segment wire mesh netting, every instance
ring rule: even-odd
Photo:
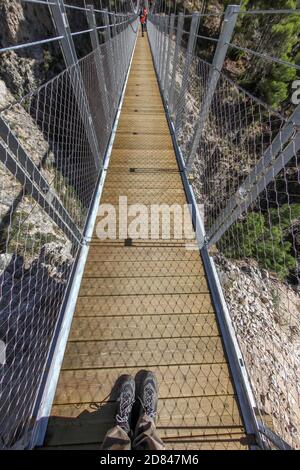
[[[151,370],[157,376],[159,395],[156,428],[167,449],[247,449],[249,444],[238,405],[236,392],[223,348],[221,336],[194,233],[175,234],[174,227],[185,204],[186,199],[156,79],[148,43],[140,32],[134,54],[101,201],[87,260],[45,440],[45,446],[52,449],[69,448],[99,449],[108,430],[115,426],[118,394],[116,384],[123,374],[137,375],[143,369]],[[167,217],[170,227],[168,238],[163,236],[164,221],[149,217],[145,224],[138,215],[141,209],[149,213],[157,206]],[[108,208],[116,211],[116,223],[112,225],[112,232],[107,229],[108,239],[100,237]],[[120,234],[118,225],[124,214],[129,235]],[[130,231],[135,222],[136,235]],[[189,229],[192,225],[188,209]]]
[[[200,49],[196,48],[186,81],[182,83],[183,69],[180,57],[174,71],[170,62],[168,72],[173,79],[174,90],[163,90],[174,123],[180,118],[180,126],[176,128],[176,138],[187,165],[192,164],[192,186],[198,203],[204,206],[204,220],[208,247],[216,265],[230,315],[246,365],[256,403],[255,412],[261,429],[272,431],[263,437],[265,446],[273,447],[277,434],[295,449],[300,447],[299,368],[300,364],[299,291],[299,218],[300,214],[299,175],[299,108],[289,102],[285,93],[271,100],[266,93],[258,93],[260,83],[269,86],[280,66],[273,58],[283,60],[281,37],[286,35],[289,20],[293,26],[299,22],[299,15],[273,16],[269,30],[268,19],[262,15],[255,19],[257,25],[264,27],[254,33],[260,36],[260,47],[253,47],[253,23],[243,15],[238,21],[233,43],[247,48],[247,70],[242,77],[244,58],[232,53],[233,45],[225,61],[225,70],[219,74],[216,87],[211,89],[212,77],[215,70]],[[166,61],[158,37],[164,34],[158,14],[149,28],[150,42],[159,79]],[[267,36],[269,60],[258,59],[256,55],[250,63],[251,49],[256,52],[264,47]],[[286,84],[296,77],[295,66],[284,64],[284,72],[290,72]],[[200,140],[197,144],[195,156],[191,155],[198,125],[200,129]],[[179,55],[186,56],[187,40],[182,40]],[[289,60],[293,63],[295,54],[292,49],[285,49]],[[248,79],[250,71],[258,86],[252,88]],[[168,38],[171,48],[176,51],[175,38]],[[257,79],[263,75],[263,83]]]
[[[1,355],[0,376],[0,426],[1,448],[27,447],[34,420],[33,411],[57,324],[63,313],[64,301],[75,264],[81,248],[97,182],[108,143],[135,40],[131,17],[127,23],[117,27],[109,44],[105,43],[74,65],[17,103],[8,105],[1,111],[0,166],[1,185],[0,194],[1,303],[0,324]],[[104,62],[113,79],[100,80]],[[123,60],[118,59],[121,51]],[[91,134],[92,127],[96,133]]]
[[[122,244],[98,242],[91,246],[62,368],[47,434],[45,445],[54,449],[79,445],[83,448],[99,448],[108,430],[114,426],[117,406],[115,384],[124,373],[134,376],[142,369],[148,368],[155,373],[158,382],[159,394],[156,428],[167,449],[247,449],[247,443],[231,377],[229,371],[199,256],[198,251],[187,251],[184,244],[165,243],[140,241],[127,248]]]
[[[266,21],[256,18],[258,47],[252,50],[251,21],[240,17],[222,73],[211,64],[223,15],[201,16],[193,54],[187,52],[193,15],[175,16],[172,34],[168,15],[155,15],[148,22],[148,32],[157,73],[175,128],[175,135],[184,159],[192,173],[192,186],[198,202],[204,206],[205,241],[215,262],[255,397],[255,410],[265,448],[278,446],[277,435],[294,448],[300,447],[299,368],[300,364],[299,291],[299,109],[286,104],[288,90],[297,70],[295,41],[299,16],[292,15],[290,22],[276,15],[269,32]],[[107,41],[77,63],[17,103],[5,107],[0,116],[0,287],[1,291],[0,336],[0,426],[1,448],[27,447],[35,417],[35,404],[56,330],[63,314],[70,282],[83,243],[97,182],[105,155],[136,36],[133,20],[109,14],[110,33],[103,29],[96,36]],[[157,224],[155,241],[137,235],[125,247],[123,238],[107,242],[99,240],[97,230],[99,213],[55,398],[46,444],[55,448],[70,444],[99,446],[116,412],[116,398],[111,391],[122,372],[134,374],[145,365],[155,372],[160,385],[157,429],[169,449],[218,449],[247,448],[248,438],[223,344],[220,327],[199,253],[190,241],[194,236],[163,241]],[[186,199],[148,48],[138,44],[121,117],[102,201],[123,211],[118,195],[126,196],[129,203],[153,204],[184,205]],[[276,86],[274,63],[284,67],[285,85]],[[85,0],[67,8],[85,15]],[[269,66],[259,56],[266,41]],[[262,88],[253,86],[256,75],[263,75]],[[292,34],[290,44],[279,42],[288,31]],[[252,54],[256,61],[244,71],[244,65]],[[286,58],[283,51],[275,58],[278,47],[288,49]],[[265,92],[272,85],[276,100]],[[211,89],[215,73],[219,75],[215,87]]]

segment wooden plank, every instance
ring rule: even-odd
[[[140,113],[129,111],[125,111],[120,117],[118,126],[119,126],[122,126],[131,122],[138,128],[142,128],[143,131],[149,127],[156,125],[157,126],[168,127],[168,123],[166,117],[163,115],[151,115],[150,117],[145,114],[144,116]],[[118,132],[120,128],[118,127]]]
[[[85,267],[84,278],[93,277],[134,277],[139,276],[137,277],[176,276],[179,271],[181,275],[204,275],[203,267],[199,262],[199,258],[193,262],[179,261],[170,261],[167,266],[166,263],[159,260],[155,261],[118,261],[114,262],[108,261],[103,261],[101,264],[94,261],[88,261]]]
[[[145,189],[142,193],[140,189],[134,188],[126,187],[119,190],[117,185],[117,187],[107,187],[103,192],[102,198],[104,199],[107,198],[120,195],[125,196],[129,199],[129,198],[139,200],[146,196],[148,197],[153,197],[153,202],[154,204],[156,199],[162,199],[165,194],[166,199],[169,199],[173,196],[176,204],[176,198],[178,198],[177,204],[187,203],[186,198],[183,188],[153,188]],[[145,204],[153,204],[149,202]]]
[[[151,100],[145,101],[145,99],[137,94],[137,95],[133,96],[125,97],[122,108],[124,110],[126,110],[127,106],[129,108],[139,109],[143,111],[144,114],[147,110],[151,110],[153,112],[160,111],[164,114],[164,108],[162,104],[161,103],[160,99],[151,98]]]
[[[139,126],[143,125],[143,131],[149,125],[153,126],[154,125],[158,126],[159,125],[165,126],[166,124],[168,127],[167,120],[165,115],[157,114],[159,115],[153,114],[150,116],[146,113],[143,114],[142,110],[138,110],[136,111],[124,111],[121,115],[119,122],[119,126],[124,125],[129,120],[133,122],[135,126],[141,127]]]
[[[77,303],[76,316],[96,316],[113,315],[116,317],[120,315],[135,314],[146,314],[151,315],[176,313],[174,314],[187,313],[209,313],[214,312],[209,293],[205,294],[184,294],[183,293],[170,295],[152,295],[142,296],[138,295],[116,296],[109,296],[79,297]]]
[[[173,145],[172,141],[171,136],[160,136],[148,134],[143,135],[121,134],[116,134],[114,145],[114,149],[141,149],[162,150],[173,150]]]
[[[122,195],[103,199],[103,205],[101,213],[96,219],[93,235],[92,243],[101,243],[101,240],[109,239],[113,242],[119,240],[120,244],[128,237],[132,239],[134,244],[142,243],[152,245],[167,243],[171,245],[182,244],[190,243],[195,243],[195,233],[189,215],[189,210],[183,201],[181,204],[175,202],[172,196],[165,195],[165,197],[157,199],[153,198],[153,204],[148,203],[152,199],[145,196],[139,200],[138,197],[125,198],[119,199]],[[113,219],[109,225],[107,222],[107,210],[113,211]],[[109,204],[109,208],[104,204]],[[188,219],[186,215],[188,211]]]
[[[174,228],[173,218],[167,218],[168,222],[162,227],[161,219],[148,224],[148,232],[147,227],[143,226],[143,231],[139,222],[136,218],[139,213],[139,209],[136,213],[136,208],[131,212],[135,215],[128,216],[128,207],[121,205],[119,207],[111,205],[116,212],[116,231],[113,225],[105,226],[105,232],[104,234],[102,226],[98,224],[105,216],[97,217],[93,237],[90,242],[90,246],[99,245],[105,245],[122,246],[127,238],[131,239],[132,247],[138,246],[165,247],[165,248],[182,247],[188,249],[198,250],[196,243],[195,234],[193,230],[188,230],[190,225],[183,230],[181,226]],[[128,218],[127,231],[124,219],[127,213]],[[122,222],[124,229],[119,234],[119,226]],[[150,206],[144,205],[145,211],[148,207],[148,214],[150,214]],[[158,207],[163,206],[160,203]]]
[[[165,114],[164,108],[161,106],[149,106],[143,105],[143,107],[138,108],[137,104],[135,101],[131,101],[133,102],[124,103],[122,107],[124,113],[125,112],[133,113],[138,113],[138,115],[147,116],[159,115],[162,116]]]
[[[169,398],[165,399],[162,398],[159,407],[159,416],[157,424],[158,429],[161,427],[174,427],[197,426],[195,427],[242,425],[239,412],[234,395],[217,395],[215,396],[197,396],[185,398],[177,398],[173,400]]]
[[[124,189],[138,189],[142,190],[151,189],[182,189],[182,184],[180,174],[175,172],[170,173],[158,172],[130,172],[128,167],[120,168],[116,167],[108,169],[106,180],[106,186],[103,188],[120,188],[120,191]]]
[[[156,97],[159,92],[159,88],[157,84],[156,85],[154,79],[152,82],[148,82],[148,83],[144,82],[143,84],[139,83],[131,84],[131,82],[128,82],[126,92],[126,96],[130,96],[133,93],[140,93],[144,96],[150,96],[154,95]]]
[[[118,187],[110,187],[103,191],[102,202],[121,195],[125,197],[129,200],[142,201],[144,196],[148,199],[153,196],[153,205],[156,199],[163,199],[164,194],[167,200],[174,200],[174,204],[183,204],[187,202],[184,191],[181,187],[176,189],[172,188],[168,189],[166,187],[163,191],[160,189],[156,189],[150,188],[146,190],[141,194],[141,190],[134,188],[130,188],[118,189]],[[145,204],[152,205],[152,201],[144,203]],[[122,204],[122,199],[119,203]]]
[[[117,247],[96,245],[92,245],[89,250],[89,253],[87,261],[87,267],[90,267],[90,263],[107,262],[119,261],[139,264],[145,261],[150,262],[154,262],[159,261],[163,262],[168,261],[166,265],[167,267],[174,261],[178,262],[179,261],[192,262],[188,265],[193,269],[195,262],[199,262],[199,269],[203,272],[203,266],[200,261],[200,255],[198,250],[196,251],[174,246],[167,249],[157,246],[153,247],[149,246],[131,246],[133,247],[125,246]],[[102,263],[98,266],[101,267]]]
[[[246,440],[242,438],[238,440],[231,438],[226,439],[218,439],[217,441],[205,442],[201,440],[192,440],[192,442],[184,442],[179,439],[176,440],[171,443],[166,442],[166,450],[182,450],[191,451],[196,449],[200,451],[244,451],[249,450]]]
[[[183,441],[178,438],[172,441],[166,441],[166,450],[196,450],[202,451],[211,450],[215,451],[224,450],[236,450],[243,451],[248,450],[247,443],[244,435],[238,436],[236,438],[235,434],[231,434],[227,439],[209,440],[208,438],[204,440],[195,439],[190,441],[187,439]],[[67,450],[71,451],[78,450],[83,450],[87,451],[92,450],[101,450],[101,443],[97,442],[96,443],[80,444],[52,445],[45,448],[46,451],[57,450]]]
[[[123,150],[112,156],[110,171],[127,171],[127,173],[146,174],[153,174],[157,175],[163,174],[173,176],[171,175],[179,173],[177,165],[172,158],[172,154],[168,155],[165,151],[155,150],[150,151],[146,149],[132,152],[129,150]]]
[[[159,190],[151,190],[145,191],[142,195],[140,191],[133,190],[126,192],[115,192],[115,194],[104,192],[102,198],[101,204],[113,204],[118,211],[119,206],[126,205],[133,205],[137,204],[140,205],[149,206],[149,210],[151,207],[151,205],[158,204],[158,205],[163,204],[170,206],[175,205],[180,207],[183,212],[183,206],[187,204],[186,198],[184,192],[181,190],[177,190],[178,192],[176,195],[176,190],[167,190],[163,191]],[[120,196],[122,196],[127,199],[120,202]]]
[[[116,318],[114,316],[94,317],[75,317],[73,320],[72,329],[69,337],[69,341],[98,341],[118,339],[145,339],[161,337],[162,338],[183,337],[198,338],[204,336],[217,336],[219,333],[213,314],[185,314],[177,315],[173,314],[169,315],[163,315],[149,316],[143,315],[132,315],[120,316]]]
[[[165,277],[163,276],[154,278],[150,277],[110,278],[83,278],[80,290],[79,296],[85,296],[102,295],[106,296],[111,295],[138,295],[161,294],[186,293],[205,293],[209,292],[205,277],[197,276],[191,276]]]
[[[67,374],[62,373],[61,379],[64,386],[76,394],[76,387],[81,385],[77,382],[83,379],[82,388],[77,391],[84,397],[84,390],[89,394],[90,390],[94,393],[100,393],[99,382],[103,377],[114,376],[116,381],[115,368],[124,368],[123,373],[133,367],[142,368],[150,368],[156,372],[161,380],[160,387],[167,396],[171,389],[176,391],[180,397],[185,389],[191,396],[198,390],[199,395],[207,383],[207,379],[200,380],[200,369],[206,364],[226,363],[220,338],[216,336],[208,337],[204,336],[197,338],[161,338],[139,339],[119,339],[108,341],[69,341],[62,369],[86,369],[76,374],[71,372]],[[80,400],[65,395],[65,391],[59,387],[57,394],[57,399],[60,404],[62,395],[68,403]],[[86,402],[96,399],[88,395]],[[164,366],[164,375],[161,374],[161,366]],[[189,376],[189,381],[185,386],[184,381],[188,380],[186,374]],[[99,368],[105,368],[105,373],[103,374]],[[180,377],[180,381],[177,385],[177,377]]]
[[[149,247],[180,248],[184,248],[188,250],[194,250],[198,251],[198,247],[194,240],[188,240],[184,238],[159,238],[155,239],[143,238],[132,238],[132,247]],[[92,239],[89,244],[92,246],[96,245],[99,246],[109,246],[120,247],[124,246],[124,239],[103,239],[97,238],[99,239]]]
[[[158,433],[163,439],[166,435],[167,439],[179,437],[192,440],[198,430],[198,436],[202,429],[207,427],[228,429],[233,424],[241,428],[241,423],[234,396],[226,396],[185,398],[177,398],[176,401],[168,399],[160,399],[159,404],[157,425]],[[114,417],[116,406],[114,403],[105,403],[97,409],[80,407],[74,410],[73,406],[68,406],[63,408],[55,406],[53,410],[53,417],[50,421],[47,441],[47,445],[54,445],[58,444],[62,445],[71,444],[93,443],[102,442],[106,433],[114,424]],[[172,437],[170,426],[170,416],[171,418],[171,426],[174,428]],[[62,417],[57,413],[65,413]],[[167,423],[168,431],[164,431]],[[189,429],[195,425],[197,429]],[[67,417],[72,413],[72,419]]]
[[[161,134],[169,135],[169,130],[167,124],[159,123],[149,123],[145,125],[141,122],[137,125],[135,124],[135,120],[129,119],[124,123],[119,125],[117,135],[132,133],[132,129],[134,129],[134,135],[141,135],[150,134],[163,135]]]

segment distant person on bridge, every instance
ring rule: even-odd
[[[144,10],[142,10],[140,14],[140,20],[142,31],[142,37],[144,37],[144,31],[148,30],[146,28],[146,17],[144,13]]]
[[[158,395],[157,390],[157,382],[154,374],[149,371],[141,371],[136,375],[135,380],[129,375],[122,377],[122,382],[119,387],[117,400],[118,404],[116,418],[116,425],[107,432],[102,447],[103,450],[164,450],[164,444],[157,434],[155,423],[157,412]]]
[[[147,24],[148,14],[148,10],[149,9],[145,8],[143,9],[143,13],[145,17],[145,31],[147,31]]]

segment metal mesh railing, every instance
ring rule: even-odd
[[[286,79],[282,79],[281,90],[289,90],[298,72],[292,48],[284,50],[288,57],[282,56],[280,36],[289,22],[290,29],[299,24],[300,16],[297,11],[273,12],[271,23],[262,20],[264,14],[270,19],[270,12],[244,12],[238,17],[238,11],[227,10],[212,62],[203,57],[203,49],[198,40],[204,33],[200,26],[193,44],[194,49],[190,58],[188,51],[192,39],[190,34],[185,39],[181,31],[186,29],[186,19],[176,15],[174,31],[170,27],[170,15],[152,15],[148,29],[151,47],[160,84],[175,132],[177,142],[197,201],[203,208],[207,247],[216,265],[233,326],[245,361],[256,403],[255,411],[263,442],[266,447],[285,447],[284,441],[294,448],[300,448],[300,386],[298,370],[300,365],[299,288],[299,236],[300,206],[299,183],[299,105],[293,104],[286,95],[269,95],[267,83],[276,94],[275,77],[280,82],[279,73],[284,71]],[[250,14],[257,27],[265,28],[260,34],[255,30],[254,34],[260,38],[260,46],[254,48],[249,31],[253,29],[246,16]],[[266,35],[272,37],[265,52],[267,58],[256,55],[263,50]],[[253,87],[252,82],[263,76],[264,86]],[[171,51],[171,61],[167,61],[168,46]],[[231,40],[235,23],[236,32]],[[165,73],[170,78],[163,80]],[[232,31],[228,25],[232,20]],[[248,25],[247,33],[242,29]],[[188,61],[188,72],[184,67]]]
[[[1,361],[0,368],[0,444],[2,448],[26,447],[34,420],[33,411],[58,321],[63,314],[64,300],[72,278],[72,272],[81,249],[97,183],[107,148],[136,37],[134,26],[135,17],[123,18],[122,24],[117,25],[110,40],[102,44],[91,53],[44,85],[15,104],[7,104],[0,114],[0,219],[0,271],[1,308],[0,319]]]

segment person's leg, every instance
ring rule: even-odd
[[[109,430],[106,435],[103,442],[102,446],[102,450],[130,450],[131,448],[131,441],[129,436],[127,432],[118,425],[116,425],[116,426]]]
[[[164,444],[159,437],[155,426],[155,422],[157,411],[158,394],[157,389],[157,382],[155,376],[152,372],[148,372],[144,371],[139,384],[138,383],[137,397],[140,402],[140,409],[138,421],[135,429],[133,442],[131,447],[136,450],[164,450]],[[137,382],[138,378],[136,378]]]
[[[115,421],[116,419],[116,424],[106,435],[103,442],[102,447],[103,450],[127,450],[131,449],[131,441],[129,435],[131,428],[131,413],[135,398],[135,382],[133,378],[129,376],[124,376],[121,383],[117,400],[118,406]]]
[[[157,434],[157,432],[154,419],[145,413],[143,413],[140,417],[136,426],[132,448],[136,450],[164,450],[164,444]]]
[[[142,30],[142,37],[144,37],[144,25],[142,22],[141,26]]]

